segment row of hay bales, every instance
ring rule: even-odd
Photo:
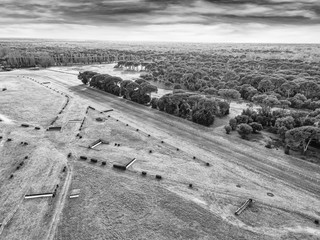
[[[98,163],[98,160],[94,158],[90,158],[90,162],[93,163]],[[88,160],[88,157],[84,156],[80,156],[80,158],[79,156],[80,160]],[[102,161],[101,164],[102,165],[106,165],[106,161]]]
[[[26,127],[24,128],[32,127],[34,126],[32,126],[28,124],[23,123],[22,125],[21,123],[21,127]],[[36,130],[40,130],[40,127],[36,127],[38,126],[34,127],[35,131]]]
[[[84,117],[79,128],[79,131],[81,131],[86,118],[87,117]]]

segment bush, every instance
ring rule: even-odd
[[[229,125],[226,125],[224,128],[226,132],[226,134],[230,134],[230,133],[232,129]]]
[[[245,123],[241,123],[243,124],[239,124],[237,128],[237,130],[239,134],[242,137],[240,138],[246,139],[250,133],[251,134],[253,131],[253,130],[251,126]]]
[[[236,130],[237,124],[237,120],[233,118],[229,120],[229,124],[231,128],[233,131]]]
[[[202,109],[193,113],[192,117],[192,121],[199,124],[206,126],[209,126],[213,124],[215,119],[214,115],[210,112],[204,109]]]
[[[155,109],[157,109],[158,105],[157,107],[158,102],[158,98],[152,98],[151,103],[151,107]]]
[[[253,133],[256,133],[262,130],[263,129],[262,125],[256,122],[253,122],[249,124],[252,128],[253,129]]]

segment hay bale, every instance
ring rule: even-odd
[[[21,124],[22,127],[29,127],[29,124]]]
[[[70,158],[72,155],[72,153],[68,153],[68,156],[66,157]]]
[[[91,161],[93,163],[97,163],[99,161],[97,159],[91,158],[90,162]]]
[[[24,159],[28,159],[28,156],[25,156]]]
[[[193,159],[196,159],[195,155],[194,157],[193,155]]]
[[[152,150],[149,150],[149,153],[152,153]]]
[[[148,173],[144,171],[143,170],[141,174],[144,176],[148,175],[146,174]]]
[[[162,178],[162,176],[160,175],[156,175],[155,178],[159,180],[163,179]]]
[[[148,134],[148,138],[149,137],[152,135]]]
[[[113,163],[113,168],[114,168],[125,171],[126,169],[126,167],[122,165],[114,164]]]
[[[164,143],[164,141],[161,141],[161,143]]]
[[[178,151],[179,151],[179,148],[175,149]]]
[[[206,166],[210,166],[210,162],[209,164],[207,161]]]
[[[13,140],[10,138],[7,139],[8,143],[9,142]]]
[[[80,159],[85,160],[87,160],[87,157],[85,156],[80,156]]]
[[[317,219],[313,221],[315,222],[314,223],[317,225],[319,225],[319,220]]]
[[[106,165],[106,161],[102,161],[101,165]]]
[[[139,129],[136,129],[136,131],[139,131]]]
[[[36,127],[33,129],[37,130],[40,130],[40,127]]]
[[[193,184],[190,183],[189,186],[189,188],[193,188]]]

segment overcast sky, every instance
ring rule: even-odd
[[[15,37],[24,38],[92,39],[101,40],[172,41],[195,42],[219,42],[308,43],[320,43],[320,0],[23,0],[0,0],[0,37],[5,38]]]

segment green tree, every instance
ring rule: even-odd
[[[246,139],[247,139],[247,138],[253,131],[252,127],[249,125],[245,123],[242,123],[238,125],[237,130],[239,134],[242,137],[240,138]]]
[[[224,128],[226,132],[226,134],[230,134],[230,133],[232,129],[229,125],[225,125]]]
[[[308,148],[312,140],[320,140],[320,128],[312,126],[304,126],[296,128],[290,130],[286,132],[285,136],[286,144],[291,148],[293,147],[297,148],[301,148],[303,156],[304,155],[305,155]]]
[[[232,89],[220,89],[218,92],[219,95],[225,99],[229,104],[231,101],[232,100],[238,100],[241,96],[239,92],[239,91]]]
[[[231,128],[233,131],[236,130],[237,126],[237,120],[234,118],[233,118],[229,120],[229,124]]]
[[[253,122],[249,124],[252,128],[253,133],[255,133],[260,132],[263,128],[261,124],[256,122]]]

